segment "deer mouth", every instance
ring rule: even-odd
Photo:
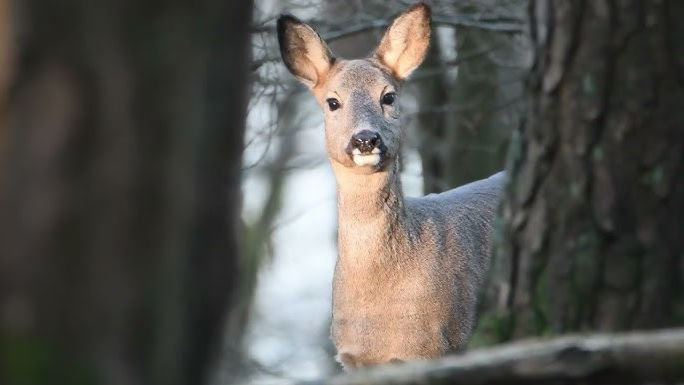
[[[352,159],[357,166],[377,166],[382,162],[384,153],[380,148],[376,147],[369,152],[362,153],[358,148],[353,149],[351,155]]]

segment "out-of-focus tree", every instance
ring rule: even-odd
[[[487,299],[496,306],[483,317],[483,327],[495,332],[497,340],[582,330],[617,330],[671,326],[684,324],[684,178],[684,28],[680,21],[684,16],[683,2],[642,0],[627,2],[595,1],[582,2],[533,1],[530,8],[532,40],[537,56],[530,85],[533,96],[525,124],[513,141],[509,168],[511,182],[503,210],[503,223],[493,264],[494,279],[490,282]]]
[[[251,1],[113,1],[51,0],[13,2],[16,62],[6,103],[0,109],[6,151],[2,152],[0,184],[0,383],[147,384],[205,384],[222,334],[226,310],[237,276],[240,172],[248,75]],[[7,1],[0,1],[0,16],[5,16]],[[8,36],[0,33],[0,50]]]
[[[273,142],[269,147],[275,155],[269,159],[246,167],[259,167],[259,171],[268,183],[267,190],[260,214],[255,221],[244,225],[243,247],[239,263],[241,277],[234,302],[226,324],[225,366],[223,372],[229,371],[233,381],[239,378],[246,378],[254,368],[244,354],[244,338],[251,313],[253,296],[257,286],[258,272],[272,252],[270,245],[275,226],[275,220],[280,212],[283,193],[295,147],[296,134],[299,111],[296,107],[299,102],[293,85],[294,79],[283,85],[283,94],[274,94],[276,116],[271,137],[266,139]]]
[[[490,24],[460,25],[446,28],[437,24],[428,58],[416,75],[419,107],[415,121],[419,135],[418,140],[422,163],[425,193],[441,192],[468,182],[486,177],[503,168],[505,155],[511,132],[519,123],[525,99],[523,92],[523,76],[529,49],[522,38],[525,29],[523,24],[525,7],[525,1],[477,1],[452,4],[445,2],[435,2],[434,10],[438,21],[443,17],[461,15],[478,15],[479,20],[485,20]]]
[[[13,25],[10,13],[10,0],[0,0],[0,174],[2,169],[2,157],[5,147],[5,137],[6,129],[5,125],[7,110],[7,105],[6,100],[9,90],[9,83],[14,66],[14,45],[12,39],[11,27]]]

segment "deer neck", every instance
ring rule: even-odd
[[[338,234],[339,258],[341,263],[355,265],[365,262],[380,262],[398,258],[395,245],[400,236],[405,219],[404,203],[398,168],[398,161],[395,160],[386,170],[369,174],[359,174],[333,161],[333,170],[336,178],[338,190]]]

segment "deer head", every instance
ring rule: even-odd
[[[343,169],[359,174],[369,174],[387,169],[396,162],[404,133],[400,125],[398,100],[401,86],[406,79],[422,62],[428,49],[430,36],[430,8],[422,3],[418,3],[396,17],[388,28],[374,53],[366,59],[347,60],[334,57],[327,45],[312,27],[289,15],[281,16],[278,21],[278,36],[282,58],[289,71],[310,89],[324,113],[327,152],[331,162],[341,165]]]

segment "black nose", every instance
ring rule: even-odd
[[[374,148],[378,147],[383,143],[378,133],[367,130],[364,130],[352,136],[351,141],[351,145],[353,149],[358,149],[362,153],[371,153]]]

